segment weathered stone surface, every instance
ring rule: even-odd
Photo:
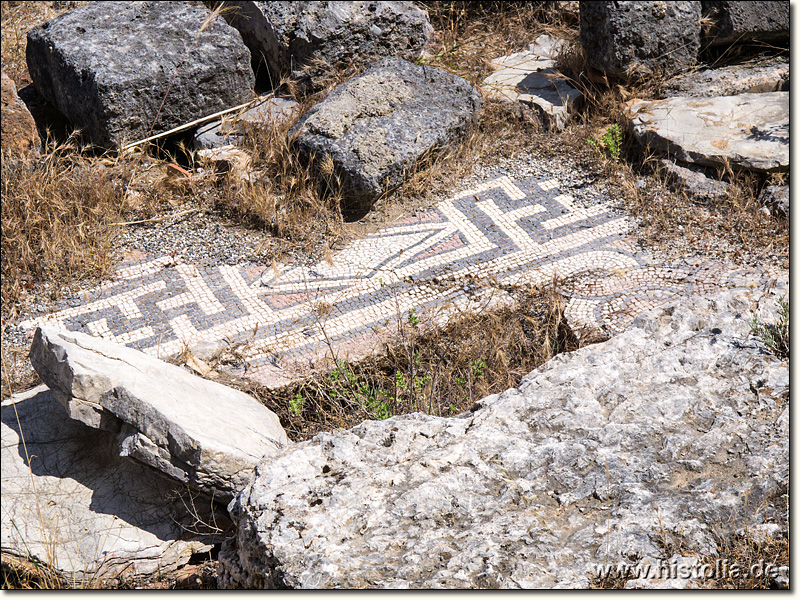
[[[195,149],[199,150],[204,148],[209,149],[218,148],[225,145],[238,144],[246,128],[271,127],[289,121],[299,113],[298,102],[287,98],[271,97],[263,103],[239,114],[232,114],[219,121],[214,121],[198,129],[194,139]]]
[[[62,409],[45,385],[13,396],[2,403],[2,552],[26,559],[34,558],[58,571],[62,576],[85,584],[93,580],[125,575],[145,575],[171,572],[187,562],[193,554],[211,550],[208,538],[190,538],[187,528],[197,525],[178,496],[187,496],[185,486],[153,474],[151,469],[114,455],[115,438],[107,432],[92,429],[77,421],[65,418]],[[204,518],[202,503],[196,500],[196,507]]]
[[[656,101],[631,100],[623,111],[623,117],[633,135],[642,146],[663,152],[678,160],[712,166],[723,166],[728,163],[735,167],[764,172],[789,170],[789,92],[773,92],[762,94],[744,94],[714,98],[675,97]]]
[[[654,2],[632,1],[595,1],[580,3],[580,40],[589,65],[612,76],[621,78],[646,76],[651,73],[662,74],[675,74],[683,71],[695,64],[700,47],[700,29],[701,7],[699,2],[685,1],[658,1]]]
[[[790,4],[787,0],[769,1],[760,0],[756,1],[746,0],[731,1],[721,0],[703,0],[701,4],[704,18],[711,19],[714,24],[704,37],[704,44],[724,44],[759,41],[766,42],[788,39],[790,26]]]
[[[39,151],[41,141],[33,118],[26,106],[18,96],[15,84],[3,71],[0,75],[0,122],[2,151],[7,155],[21,155],[31,151]]]
[[[767,207],[777,214],[784,217],[789,220],[790,199],[789,186],[781,186],[771,185],[765,187],[759,196],[759,200],[762,205]]]
[[[335,1],[249,2],[225,2],[229,7],[239,9],[228,13],[228,21],[239,30],[254,57],[262,57],[276,81],[281,77],[288,76],[304,80],[315,77],[334,64],[351,64],[361,69],[377,58],[391,56],[412,61],[417,59],[434,34],[426,12],[407,1],[349,2]]]
[[[668,186],[675,191],[682,191],[699,200],[706,201],[721,197],[727,194],[730,187],[729,183],[707,174],[705,170],[696,166],[690,167],[679,165],[668,159],[663,159],[659,162],[664,171],[665,179]]]
[[[782,523],[789,472],[789,364],[766,353],[762,342],[750,336],[749,316],[757,301],[761,320],[778,320],[774,293],[788,294],[788,280],[783,279],[772,295],[749,289],[730,290],[711,298],[693,297],[638,317],[631,329],[609,341],[556,357],[524,378],[519,387],[483,399],[475,410],[449,419],[416,414],[366,422],[348,431],[321,434],[258,466],[249,484],[228,507],[238,532],[220,551],[221,585],[255,587],[587,587],[596,565],[669,559],[659,540],[670,539],[688,556],[716,553],[715,533],[724,536],[743,524]]]
[[[554,70],[554,60],[559,50],[560,41],[543,34],[537,38],[527,51],[515,53],[494,61],[496,70],[485,79],[481,88],[490,96],[515,103],[518,102],[536,111],[546,127],[559,129],[563,128],[577,102],[582,96],[580,92],[568,84],[565,79]]]
[[[705,97],[734,95],[746,93],[763,93],[789,90],[789,61],[780,57],[764,59],[757,59],[744,63],[718,68],[707,69],[679,76],[667,82],[662,89],[661,97],[680,96]]]
[[[199,378],[178,367],[131,349],[77,332],[59,331],[50,327],[40,327],[35,334],[30,355],[35,370],[72,417],[92,427],[111,431],[119,436],[119,453],[138,460],[198,490],[221,499],[229,499],[243,486],[255,464],[288,444],[288,439],[275,414],[248,395],[216,383]]]
[[[146,137],[150,131],[158,133],[246,101],[251,98],[254,79],[250,66],[250,55],[239,34],[222,19],[216,19],[199,33],[210,12],[202,5],[186,2],[91,2],[32,29],[28,34],[27,64],[36,88],[97,146],[106,147]]]
[[[477,120],[482,103],[480,94],[464,79],[437,68],[417,65],[395,58],[387,57],[377,61],[362,74],[336,87],[325,100],[306,112],[288,134],[295,137],[298,150],[306,156],[330,156],[337,174],[341,178],[344,200],[348,209],[367,211],[380,195],[397,187],[422,156],[429,152],[458,144]]]

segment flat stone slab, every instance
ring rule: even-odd
[[[214,382],[202,379],[177,366],[168,364],[138,351],[86,334],[41,327],[36,332],[31,348],[31,364],[71,417],[91,427],[110,431],[119,437],[119,454],[136,459],[206,494],[221,500],[230,499],[246,482],[254,465],[288,444],[288,439],[275,414],[248,395]]]
[[[519,103],[534,109],[539,115],[544,125],[562,130],[575,104],[583,96],[580,92],[568,84],[564,78],[554,70],[554,60],[559,50],[560,41],[542,34],[531,46],[529,50],[512,54],[493,61],[499,67],[483,81],[481,88],[490,96],[511,102]]]
[[[186,564],[194,554],[211,551],[213,541],[188,534],[195,522],[180,498],[188,499],[185,486],[154,474],[152,469],[115,455],[116,438],[108,432],[95,430],[65,416],[60,405],[46,386],[42,385],[27,392],[14,395],[2,403],[2,459],[0,463],[2,487],[2,552],[28,560],[35,560],[56,570],[62,577],[85,585],[95,580],[120,576],[166,574]]]
[[[290,99],[278,97],[270,97],[262,103],[239,114],[229,115],[219,121],[214,121],[199,128],[194,139],[195,150],[212,149],[227,145],[237,144],[247,128],[265,128],[274,127],[281,123],[285,123],[299,114],[298,103]]]
[[[677,97],[656,101],[632,100],[626,106],[622,113],[632,134],[643,147],[662,152],[678,160],[710,166],[723,166],[729,162],[733,167],[762,172],[785,171],[789,169],[789,92],[774,92],[762,94],[744,94],[714,98]]]
[[[789,90],[789,59],[776,58],[752,60],[741,64],[711,69],[705,69],[676,77],[665,83],[662,89],[662,97],[681,96],[706,97],[725,96],[749,93],[764,93]]]
[[[211,12],[200,3],[143,1],[139,2],[94,2],[83,5],[32,29],[28,34],[27,63],[34,84],[43,97],[65,115],[93,143],[104,148],[147,137],[149,133],[161,133],[199,118],[243,103],[252,98],[254,79],[250,64],[250,54],[237,31],[220,18],[214,19],[200,32]]]
[[[762,342],[752,337],[747,317],[754,306],[766,322],[777,321],[776,295],[789,293],[787,278],[768,294],[759,289],[726,291],[708,298],[692,297],[640,316],[629,330],[608,341],[557,356],[523,378],[519,386],[482,399],[474,409],[449,419],[416,413],[361,424],[349,430],[320,434],[256,468],[255,477],[229,507],[237,532],[220,551],[220,586],[255,588],[586,588],[604,566],[668,562],[662,539],[673,541],[686,555],[709,556],[717,551],[717,535],[731,535],[743,524],[752,527],[786,518],[785,494],[789,480],[789,362],[764,353]]]
[[[458,145],[479,119],[482,102],[480,95],[466,80],[436,67],[415,64],[392,57],[377,60],[363,73],[336,87],[325,99],[305,113],[289,132],[290,138],[295,140],[298,151],[309,159],[314,156],[318,164],[327,156],[333,161],[334,173],[341,179],[343,207],[355,212],[366,213],[379,197],[396,189],[425,154]]]

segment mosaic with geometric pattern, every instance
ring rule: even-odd
[[[570,321],[616,333],[628,326],[637,313],[686,293],[706,293],[724,286],[746,284],[741,273],[711,262],[693,265],[647,266],[624,239],[632,224],[603,202],[580,207],[570,195],[559,192],[558,181],[529,178],[515,182],[504,176],[457,195],[424,212],[355,241],[326,261],[307,267],[271,267],[249,263],[235,266],[196,267],[165,256],[121,266],[114,279],[93,291],[86,302],[19,324],[28,330],[45,323],[98,336],[162,357],[177,353],[199,339],[245,345],[246,375],[272,385],[294,379],[321,357],[341,352],[363,355],[377,348],[409,312],[446,320],[459,310],[475,309],[485,304],[493,286],[480,285],[481,281],[502,284],[542,284],[558,276],[569,299],[567,314]]]

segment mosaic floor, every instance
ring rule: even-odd
[[[503,300],[497,286],[547,283],[557,276],[568,299],[567,317],[573,326],[589,326],[613,334],[624,330],[639,313],[685,294],[712,292],[723,287],[766,285],[771,275],[734,270],[713,262],[650,265],[625,238],[633,225],[602,200],[586,207],[560,191],[557,180],[500,178],[465,191],[425,212],[355,241],[330,259],[309,267],[270,267],[250,264],[202,268],[165,256],[121,266],[115,279],[89,293],[84,301],[54,313],[19,323],[29,331],[43,323],[96,335],[165,358],[198,341],[221,341],[242,348],[242,374],[273,386],[299,377],[330,355],[356,357],[375,351],[411,312],[440,322],[459,311],[481,308],[494,298]]]

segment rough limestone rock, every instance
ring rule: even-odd
[[[195,150],[218,148],[225,145],[237,144],[247,128],[270,128],[289,121],[299,114],[298,102],[287,98],[271,97],[262,103],[241,113],[229,115],[219,121],[214,121],[198,129],[194,139]]]
[[[723,197],[728,193],[730,186],[728,182],[720,180],[708,173],[709,169],[704,169],[695,165],[691,167],[679,165],[668,159],[660,159],[660,164],[663,169],[666,183],[673,191],[682,191],[698,200],[707,201]]]
[[[622,78],[646,76],[651,73],[662,74],[676,74],[684,71],[695,64],[700,47],[701,25],[701,7],[699,2],[683,1],[595,1],[580,3],[580,41],[589,65],[614,77]]]
[[[556,357],[524,378],[519,387],[483,399],[474,410],[452,418],[413,414],[366,422],[350,430],[319,435],[258,466],[249,484],[228,507],[238,532],[220,551],[221,586],[323,588],[482,587],[525,588],[588,587],[596,565],[670,559],[660,541],[672,541],[685,555],[715,555],[715,532],[724,536],[743,524],[785,523],[789,470],[789,364],[767,353],[762,342],[750,335],[751,306],[768,322],[777,320],[775,296],[753,289],[737,289],[709,298],[694,297],[638,317],[631,329],[606,342]],[[778,281],[776,293],[788,294],[788,279]]]
[[[377,58],[391,56],[412,61],[417,59],[434,34],[426,12],[407,1],[348,2],[336,1],[258,2],[225,2],[232,9],[227,15],[229,22],[240,31],[253,56],[265,61],[275,81],[287,76],[303,80],[322,74],[328,67],[313,64],[319,61],[328,65],[349,64],[361,69]]]
[[[288,134],[296,137],[297,148],[303,155],[321,158],[327,155],[332,159],[336,174],[340,177],[346,208],[356,211],[367,211],[380,196],[400,185],[405,176],[426,153],[458,144],[477,121],[482,104],[480,94],[464,79],[434,67],[415,65],[404,60],[388,57],[377,61],[360,75],[336,87],[325,100],[306,112]]]
[[[118,434],[120,455],[136,459],[204,493],[223,500],[230,499],[246,482],[254,465],[288,444],[288,439],[275,414],[248,395],[220,384],[202,379],[180,368],[131,349],[77,332],[60,331],[50,327],[40,327],[35,333],[30,355],[35,370],[72,417],[92,427]]]
[[[193,2],[91,2],[34,28],[28,33],[27,64],[36,88],[97,146],[107,147],[144,138],[150,133],[160,133],[193,120],[245,102],[251,98],[254,78],[250,65],[250,55],[239,34],[222,19],[216,18],[199,34],[211,11]]]
[[[566,82],[565,78],[554,70],[555,59],[563,42],[546,35],[540,35],[528,49],[493,61],[496,68],[483,82],[482,89],[490,96],[514,103],[519,103],[536,111],[545,126],[549,128],[563,129],[571,113],[576,107],[576,102],[582,98],[582,94]]]
[[[758,0],[735,1],[703,0],[701,4],[704,18],[711,20],[713,24],[704,37],[704,43],[713,45],[760,41],[765,42],[788,41],[790,26],[790,3],[785,0],[770,1]]]
[[[152,469],[114,455],[116,440],[112,434],[90,428],[75,420],[64,418],[63,410],[45,385],[16,395],[2,402],[2,462],[2,552],[25,559],[34,559],[53,568],[63,577],[85,585],[94,580],[126,575],[146,575],[171,572],[188,562],[192,555],[212,550],[208,538],[191,539],[187,532],[196,523],[180,499],[189,499],[184,486],[153,474]],[[195,507],[200,511],[202,503],[195,499]],[[202,511],[198,516],[208,518]]]
[[[32,151],[38,151],[41,145],[41,141],[33,117],[22,100],[18,96],[15,84],[3,71],[0,75],[0,113],[1,143],[3,152],[7,155],[20,155]]]
[[[633,135],[642,146],[659,151],[681,161],[710,166],[723,166],[729,162],[733,167],[765,172],[789,170],[789,92],[773,92],[762,94],[744,94],[714,98],[677,97],[653,101],[631,100],[623,111],[623,117]]]
[[[789,90],[789,61],[780,57],[773,57],[765,59],[757,59],[743,63],[719,68],[705,69],[673,78],[662,87],[661,97],[682,96],[704,97],[725,96],[747,93],[763,93]]]
[[[784,217],[789,221],[790,198],[789,185],[771,185],[764,188],[759,197],[759,201],[761,205],[770,208],[774,213]]]

